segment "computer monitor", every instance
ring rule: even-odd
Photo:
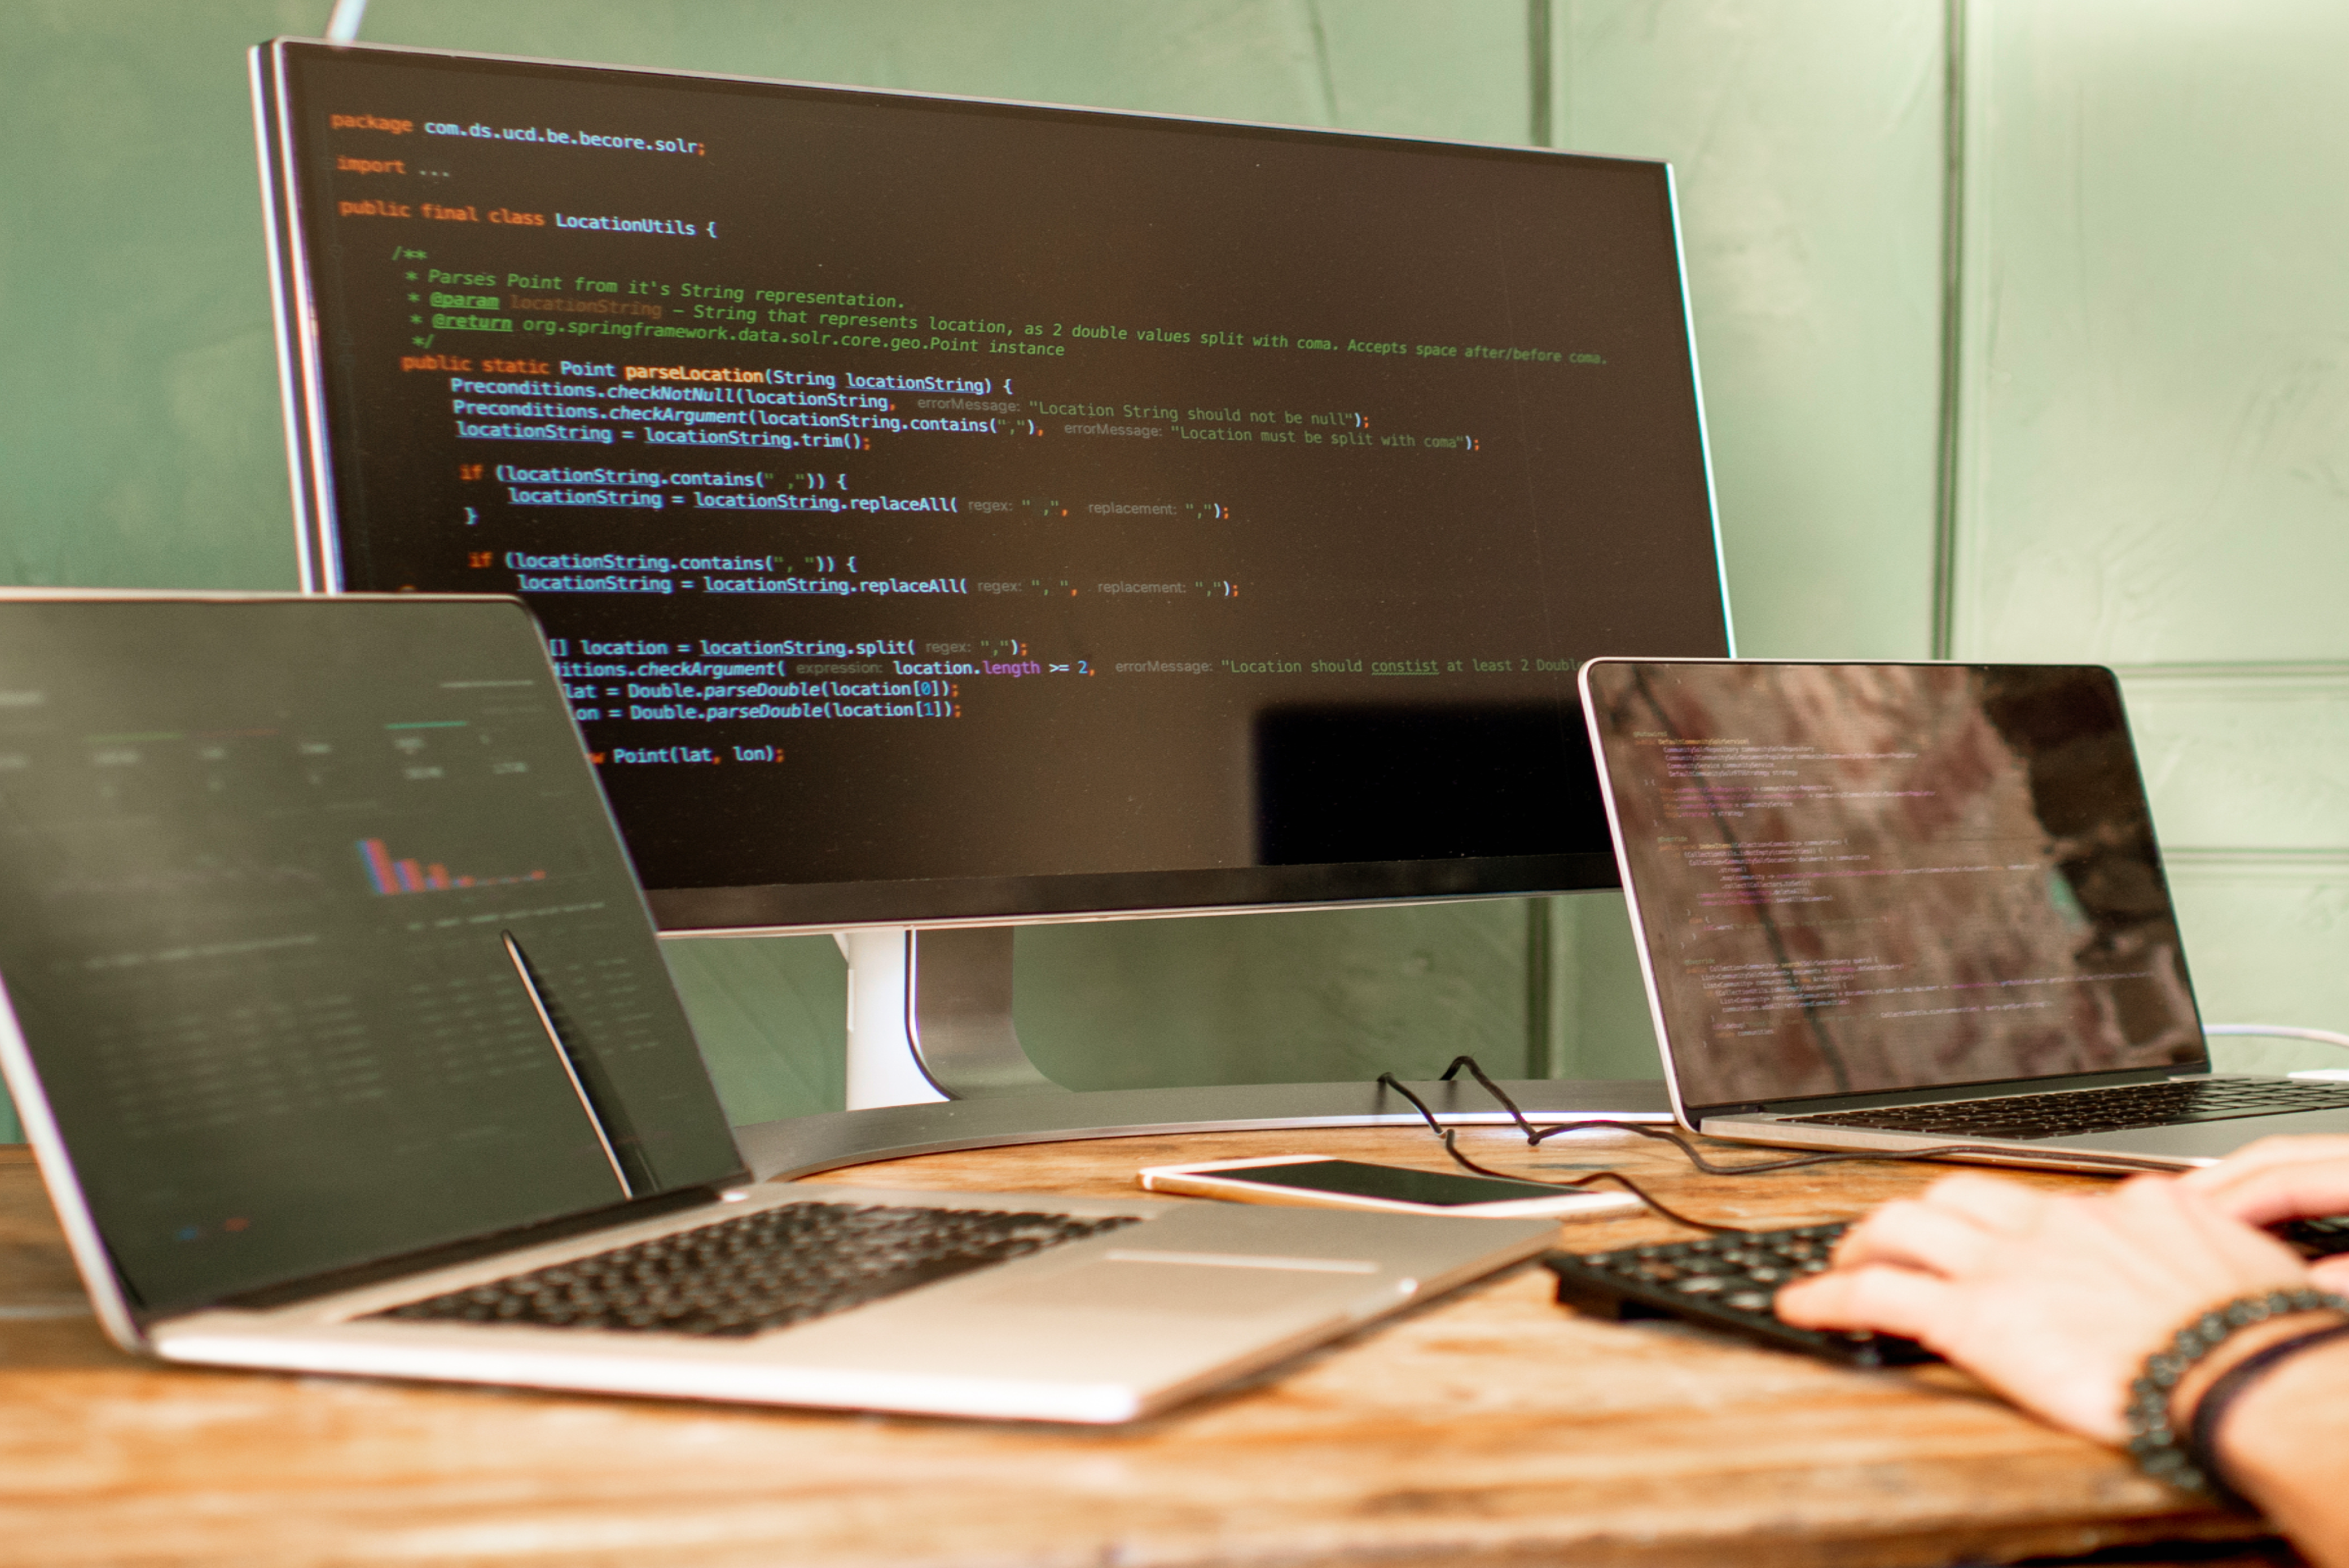
[[[1669,168],[1651,161],[722,78],[278,39],[254,52],[304,576],[313,589],[519,592],[539,613],[654,910],[668,932],[850,931],[855,998],[910,997],[910,1051],[852,1050],[851,1102],[1045,1091],[1009,1032],[1010,921],[1537,894],[1615,883],[1573,676],[1590,655],[1723,655],[1730,639]]]

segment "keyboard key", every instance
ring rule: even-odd
[[[2289,1221],[2272,1228],[2277,1235],[2312,1259],[2331,1256],[2349,1251],[2349,1216],[2332,1216]]]

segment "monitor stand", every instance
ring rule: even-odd
[[[1008,1096],[1070,1093],[1045,1076],[1028,1057],[1012,1020],[1014,928],[997,926],[929,930],[886,929],[848,931],[837,939],[850,965],[845,1101],[850,1109]]]
[[[1019,1040],[1012,1018],[1012,927],[859,929],[839,939],[850,963],[846,1110],[739,1127],[737,1139],[759,1179],[785,1179],[877,1160],[963,1149],[1109,1137],[1159,1136],[1188,1132],[1411,1125],[1420,1117],[1406,1101],[1373,1082],[1250,1085],[1077,1092],[1057,1085],[1034,1066]],[[1661,1081],[1501,1080],[1507,1092],[1537,1121],[1623,1119],[1661,1124],[1672,1119]],[[1500,1124],[1509,1118],[1476,1084],[1464,1079],[1412,1085],[1449,1123]]]

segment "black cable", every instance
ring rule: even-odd
[[[1439,1081],[1449,1081],[1464,1066],[1505,1107],[1533,1146],[1557,1134],[1592,1127],[1616,1127],[1674,1144],[1699,1169],[1709,1175],[1759,1173],[1832,1162],[1860,1160],[1907,1162],[1971,1157],[2012,1156],[2012,1151],[1987,1145],[1953,1144],[1907,1151],[1842,1150],[1823,1152],[1734,1167],[1714,1165],[1678,1130],[1642,1123],[1599,1118],[1581,1119],[1539,1129],[1534,1128],[1505,1090],[1483,1071],[1472,1056],[1456,1056]],[[2175,1172],[2175,1166],[2133,1157],[2067,1151],[2062,1157],[2067,1160],[2111,1167],[2116,1171]]]
[[[1601,1170],[1564,1182],[1533,1181],[1529,1184],[1566,1190],[1578,1190],[1592,1181],[1613,1180],[1651,1209],[1669,1220],[1689,1227],[1718,1233],[1747,1233],[1745,1228],[1715,1224],[1682,1214],[1661,1201],[1631,1179],[1615,1170]],[[1419,1112],[1442,1142],[1451,1158],[1466,1169],[1489,1178],[1524,1183],[1530,1179],[1488,1168],[1457,1150],[1456,1143],[1457,1129],[1444,1128],[1423,1099],[1391,1073],[1383,1073],[1376,1082],[1404,1096]]]
[[[1457,1055],[1438,1080],[1450,1083],[1464,1067],[1499,1104],[1533,1147],[1561,1133],[1597,1127],[1622,1130],[1671,1144],[1702,1173],[1713,1176],[1759,1174],[1836,1162],[1867,1160],[1898,1163],[2012,1154],[1991,1146],[1951,1145],[1909,1151],[1829,1151],[1732,1166],[1715,1164],[1678,1129],[1613,1118],[1585,1118],[1545,1127],[1535,1127],[1506,1091],[1486,1075],[1472,1055]],[[1597,1179],[1614,1180],[1665,1219],[1692,1228],[1724,1234],[1752,1234],[1749,1228],[1716,1224],[1686,1216],[1663,1204],[1630,1179],[1614,1170],[1602,1170],[1565,1182],[1532,1181],[1537,1185],[1574,1191]],[[1456,1129],[1445,1129],[1423,1100],[1389,1071],[1375,1081],[1408,1099],[1444,1144],[1450,1158],[1468,1170],[1495,1179],[1524,1182],[1533,1179],[1488,1168],[1462,1154],[1456,1147]],[[2121,1156],[2086,1156],[2066,1153],[2066,1159],[2095,1161],[2116,1168],[2116,1171],[2168,1170],[2169,1167]]]
[[[1557,1134],[1593,1127],[1612,1127],[1673,1143],[1702,1173],[1719,1176],[1767,1172],[1848,1158],[1911,1158],[1908,1156],[1878,1156],[1869,1153],[1826,1152],[1732,1167],[1716,1165],[1676,1129],[1658,1127],[1651,1124],[1604,1118],[1582,1119],[1539,1129],[1533,1127],[1510,1096],[1485,1073],[1472,1056],[1463,1055],[1455,1057],[1438,1081],[1450,1082],[1464,1066],[1505,1109],[1532,1147]]]

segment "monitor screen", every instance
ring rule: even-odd
[[[1615,881],[1572,678],[1592,654],[1723,654],[1729,642],[1668,169],[1649,161],[281,40],[255,57],[265,157],[272,171],[307,570],[316,587],[518,593],[536,609],[657,917],[669,929],[778,928],[1546,891]]]

